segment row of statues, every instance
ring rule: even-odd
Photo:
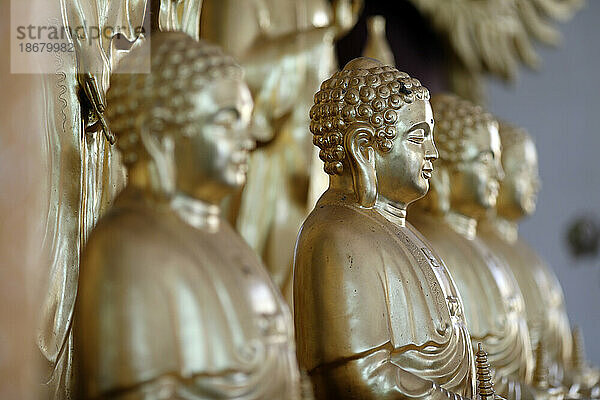
[[[534,211],[537,183],[535,146],[526,133],[497,121],[476,106],[452,96],[434,97],[415,79],[393,68],[393,56],[385,44],[384,19],[371,19],[366,54],[384,60],[356,59],[337,73],[333,43],[356,23],[363,0],[148,0],[60,0],[61,14],[65,26],[119,26],[130,48],[119,48],[116,37],[72,38],[75,54],[57,54],[57,73],[43,78],[50,189],[44,244],[51,256],[47,291],[42,304],[37,343],[44,360],[45,398],[170,398],[307,399],[495,397],[494,391],[507,398],[598,398],[599,371],[586,365],[578,336],[570,331],[560,287],[550,269],[518,238],[516,220]],[[151,74],[126,74],[150,58]],[[151,44],[135,29],[143,24],[152,32]]]
[[[534,211],[539,184],[536,149],[531,137],[523,130],[498,120],[478,106],[450,94],[433,95],[416,79],[372,58],[357,58],[322,82],[309,111],[307,125],[330,183],[302,225],[293,253],[293,266],[280,266],[293,281],[291,308],[276,284],[257,254],[227,221],[224,200],[245,184],[249,160],[257,139],[250,129],[255,101],[240,66],[217,46],[179,32],[161,32],[134,49],[119,61],[106,96],[106,118],[127,173],[127,184],[92,230],[81,259],[73,333],[75,364],[72,395],[77,398],[154,399],[456,399],[579,399],[600,398],[600,372],[586,364],[578,335],[570,329],[560,285],[550,268],[519,238],[517,222]],[[134,69],[148,56],[151,62],[150,74],[117,73]]]

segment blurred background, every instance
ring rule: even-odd
[[[555,270],[562,284],[571,323],[580,326],[584,337],[588,358],[596,365],[600,364],[600,341],[595,337],[600,330],[600,259],[595,253],[578,257],[572,255],[567,240],[567,233],[572,224],[583,215],[597,220],[600,215],[600,89],[600,2],[592,0],[569,22],[560,26],[564,38],[563,43],[558,49],[539,47],[542,64],[538,71],[522,70],[516,82],[508,86],[496,80],[489,80],[488,99],[490,110],[501,117],[527,129],[535,139],[538,147],[542,185],[536,213],[522,224],[521,233]]]

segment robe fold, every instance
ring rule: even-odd
[[[466,319],[474,346],[481,342],[489,356],[490,365],[494,368],[498,377],[512,377],[524,382],[530,382],[533,369],[533,359],[525,313],[523,297],[515,278],[508,266],[495,256],[479,238],[470,239],[457,232],[442,219],[429,216],[419,215],[411,220],[415,225],[432,244],[446,263],[457,284],[464,301]]]

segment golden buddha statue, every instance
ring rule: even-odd
[[[150,56],[151,74],[114,73],[107,96],[107,117],[128,170],[128,184],[92,232],[82,258],[74,334],[78,355],[79,398],[175,398],[298,399],[299,381],[290,311],[258,258],[235,231],[220,216],[220,203],[223,197],[237,189],[245,180],[248,151],[252,143],[247,129],[252,111],[251,95],[242,78],[241,68],[217,47],[193,39],[181,32],[155,33],[152,40],[133,50],[118,66],[125,72]]]
[[[337,69],[334,42],[335,38],[353,27],[362,7],[363,0],[203,0],[200,36],[220,45],[238,59],[246,72],[246,79],[254,97],[253,129],[257,132],[258,146],[251,154],[247,181],[232,213],[236,228],[255,251],[261,255],[273,279],[291,305],[293,251],[299,228],[316,200],[327,187],[327,178],[319,167],[311,167],[319,162],[312,150],[311,135],[307,130],[309,109],[312,105],[314,93],[322,81]]]
[[[320,85],[310,112],[313,141],[319,147],[325,170],[330,176],[330,184],[301,228],[296,247],[294,269],[294,312],[299,364],[311,377],[316,399],[398,399],[405,398],[442,399],[474,396],[475,373],[474,356],[458,290],[444,264],[420,234],[405,221],[406,206],[427,193],[437,151],[433,139],[433,119],[428,90],[408,75],[373,59],[357,58]]]
[[[578,378],[573,365],[572,336],[561,286],[555,274],[551,269],[518,234],[518,221],[535,211],[537,195],[540,186],[536,148],[532,139],[525,130],[501,122],[499,131],[502,147],[501,162],[506,175],[500,186],[495,213],[490,214],[481,222],[480,237],[495,254],[504,260],[511,269],[523,294],[532,348],[537,348],[542,341],[548,358],[549,379],[552,384],[572,386],[574,380],[579,381],[582,389],[589,388],[599,381],[591,382],[587,378],[585,383]]]
[[[438,95],[431,98],[436,121],[436,138],[440,154],[439,167],[432,179],[432,189],[426,198],[417,203],[411,213],[411,222],[428,239],[447,265],[463,297],[467,322],[473,343],[483,343],[489,353],[489,361],[495,373],[497,394],[511,399],[530,398],[533,392],[526,390],[533,370],[533,356],[526,322],[523,297],[509,268],[489,250],[482,241],[477,238],[477,220],[496,204],[499,181],[503,175],[500,159],[500,142],[497,122],[479,107],[451,95]]]

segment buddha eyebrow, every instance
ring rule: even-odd
[[[407,134],[419,129],[423,129],[426,134],[427,134],[430,132],[430,128],[428,124],[425,122],[421,122],[412,126],[407,130]]]

